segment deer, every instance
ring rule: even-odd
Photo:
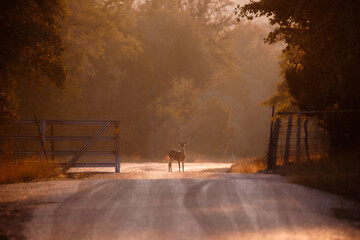
[[[168,152],[168,155],[167,155],[169,159],[168,167],[168,171],[171,172],[172,172],[172,161],[174,160],[178,161],[179,168],[179,172],[181,171],[180,164],[181,161],[182,163],[182,169],[184,173],[184,166],[185,154],[185,150],[184,148],[187,141],[183,142],[178,141],[179,146],[180,144],[181,150],[181,151],[172,150]]]

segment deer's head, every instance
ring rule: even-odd
[[[178,145],[179,144],[181,148],[184,148],[186,143],[187,143],[187,141],[183,142],[178,141]]]

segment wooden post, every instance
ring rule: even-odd
[[[275,107],[272,107],[272,113],[270,129],[269,144],[268,148],[267,161],[267,169],[268,171],[270,167],[271,168],[272,149],[273,132],[274,116],[274,111]]]
[[[335,139],[334,132],[334,127],[335,123],[334,118],[334,113],[335,112],[331,111],[330,118],[330,132],[329,130],[330,138],[329,151],[329,155],[332,155],[333,154],[335,150],[333,149],[335,148],[334,143]]]
[[[46,120],[40,120],[40,132],[41,142],[41,146],[40,157],[42,163],[43,160],[45,156],[46,161],[47,159],[45,147],[46,141],[45,133],[46,131]]]
[[[278,118],[275,123],[273,133],[272,147],[271,164],[270,163],[271,169],[275,169],[277,160],[277,150],[279,135],[281,123],[281,120]]]
[[[52,138],[51,143],[51,148],[52,154],[51,157],[53,163],[54,161],[54,153],[53,155],[54,149],[54,141]],[[51,125],[51,137],[55,136],[54,135],[54,127],[52,123]]]
[[[120,156],[119,135],[119,121],[116,121],[115,124],[115,172],[118,173],[120,172]]]
[[[306,152],[308,162],[309,161],[311,161],[310,154],[309,155],[308,139],[308,134],[307,127],[308,119],[307,117],[304,123],[304,129],[305,135],[304,139]]]
[[[301,114],[299,111],[297,114],[297,144],[296,142],[297,146],[297,151],[296,162],[299,163],[300,161],[300,143],[301,137],[300,139],[301,135]]]
[[[288,165],[289,161],[289,156],[290,142],[291,138],[292,122],[292,114],[289,114],[288,121],[287,129],[286,140],[285,146],[284,161],[284,165]]]
[[[40,125],[39,123],[36,116],[34,116],[36,126],[37,126],[39,136],[40,140],[41,147],[40,150],[40,157],[41,163],[45,157],[47,161],[47,155],[45,147],[46,140],[45,136],[46,126],[46,120],[40,120]]]

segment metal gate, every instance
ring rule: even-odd
[[[39,150],[24,150],[14,149],[13,154],[39,154],[41,161],[48,158],[49,154],[52,158],[55,156],[74,156],[67,163],[63,164],[62,168],[64,172],[73,167],[115,167],[115,172],[120,172],[120,166],[119,125],[120,125],[118,120],[37,120],[36,118],[33,120],[26,120],[14,121],[9,124],[14,125],[36,125],[38,131],[38,135],[4,135],[0,136],[0,140],[5,141],[16,141],[20,140],[33,141],[37,141],[40,145]],[[55,136],[53,130],[56,125],[98,125],[101,127],[91,136]],[[110,163],[77,163],[77,160],[83,155],[114,155],[114,162]],[[54,145],[55,141],[84,142],[86,143],[77,151],[65,150],[55,150]],[[114,143],[114,151],[104,150],[87,150],[96,141],[109,141]],[[109,128],[110,124],[114,126],[114,136],[101,136],[104,131]],[[46,149],[46,143],[48,142],[52,143],[50,149]],[[50,134],[46,132],[47,126],[50,126]]]

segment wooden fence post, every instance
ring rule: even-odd
[[[46,120],[40,120],[41,132],[42,145],[41,148],[41,162],[43,159],[45,155],[46,159],[47,160],[45,145],[46,143],[46,136],[45,138],[46,130]]]
[[[280,118],[277,118],[275,123],[273,133],[272,148],[271,153],[270,169],[274,169],[276,167],[277,155],[277,150],[279,135],[280,130],[281,122]]]
[[[272,107],[272,113],[270,129],[269,143],[267,157],[267,169],[268,171],[271,165],[271,161],[272,153],[271,154],[272,148],[273,131],[274,117],[274,111],[275,107]]]
[[[47,155],[45,147],[45,143],[46,139],[45,137],[46,125],[46,120],[42,120],[38,121],[36,115],[34,117],[36,126],[38,131],[40,142],[40,159],[42,163],[44,158],[45,157],[47,161]]]
[[[288,165],[289,161],[289,156],[290,142],[291,138],[292,122],[292,114],[289,114],[288,121],[287,129],[286,140],[285,146],[284,159],[284,165]]]
[[[309,153],[308,138],[308,133],[307,128],[308,118],[306,117],[304,124],[304,129],[305,135],[304,139],[306,152],[307,160],[310,161],[311,161],[311,158]]]
[[[300,161],[300,143],[301,137],[300,139],[301,135],[301,114],[299,111],[297,114],[297,144],[296,142],[297,146],[297,151],[296,162],[299,163]]]
[[[41,120],[38,122],[36,118],[35,116],[35,118],[36,124],[38,129],[40,141],[40,159],[42,163],[44,159],[44,156],[47,161],[47,156],[45,147],[46,139],[45,135],[46,127],[46,120]]]
[[[119,137],[119,121],[116,121],[115,124],[115,172],[118,173],[120,172],[120,154]]]
[[[54,153],[53,155],[54,149],[54,141],[52,138],[51,143],[51,150],[52,152],[51,157],[53,163],[54,161]],[[51,136],[53,139],[54,135],[54,127],[52,123],[51,124]]]

